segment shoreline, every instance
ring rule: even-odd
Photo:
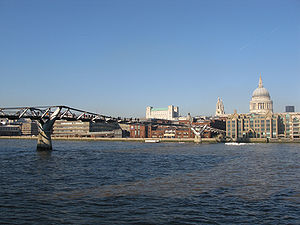
[[[69,141],[111,141],[132,142],[144,142],[147,140],[159,140],[159,142],[167,142],[188,143],[194,143],[196,139],[192,138],[160,138],[119,138],[87,137],[52,137],[51,139],[55,141],[56,140]],[[240,141],[238,142],[245,143],[300,143],[300,140],[284,139],[273,139],[257,138],[253,138],[246,141],[247,142]],[[37,140],[37,136],[0,136],[0,139],[22,139]],[[221,143],[218,141],[214,138],[202,138],[200,143]],[[229,141],[226,141],[222,143],[225,143]]]

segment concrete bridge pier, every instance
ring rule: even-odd
[[[201,135],[195,135],[195,137],[194,142],[197,143],[201,143],[202,142]]]
[[[52,128],[57,117],[61,109],[60,107],[56,109],[56,110],[51,116],[48,120],[40,119],[38,122],[38,128],[39,134],[38,132],[37,146],[37,150],[40,151],[48,151],[52,150],[52,146],[51,135]]]
[[[192,126],[191,129],[194,133],[195,135],[194,143],[202,143],[201,135],[205,130],[207,126],[208,125],[204,125],[201,129],[200,131],[196,131]]]

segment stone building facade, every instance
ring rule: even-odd
[[[226,123],[226,136],[235,140],[241,139],[256,138],[274,138],[278,137],[278,115],[273,115],[275,114],[269,113],[264,115],[258,114],[240,114],[234,113],[227,118]]]
[[[300,137],[300,113],[292,112],[290,113],[282,113],[278,114],[279,116],[279,125],[280,127],[278,137],[280,138],[299,139]]]
[[[228,117],[226,121],[226,136],[234,140],[245,140],[249,138],[266,138],[270,139],[274,138],[278,139],[282,138],[291,139],[300,139],[300,113],[278,113],[274,114],[270,112],[265,114],[233,114]]]
[[[225,114],[224,105],[222,99],[221,100],[218,96],[218,100],[216,106],[216,111],[215,116],[224,116]]]
[[[29,121],[31,120],[21,123],[20,128],[21,126],[21,134],[27,136],[38,135],[38,126],[36,122],[37,121]]]
[[[149,105],[146,109],[146,119],[156,119],[171,120],[175,120],[178,116],[179,118],[179,107],[176,107],[172,105],[170,105],[166,108],[154,108],[150,106]]]
[[[9,125],[11,124],[2,125],[1,123],[0,128],[0,136],[20,136],[21,134],[21,132],[20,125]]]
[[[120,138],[123,136],[123,132],[118,123],[102,123],[92,122],[72,121],[58,120],[54,123],[52,135],[54,137],[115,137]]]

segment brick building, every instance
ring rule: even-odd
[[[199,121],[187,120],[173,121],[175,122],[159,120],[161,121],[153,121],[146,124],[134,124],[130,125],[130,137],[133,138],[193,138],[196,136],[189,126],[191,124],[193,126],[202,126],[207,125],[213,128],[216,128],[225,131],[225,120],[203,120]],[[210,138],[215,136],[216,134],[209,130],[205,130],[202,134],[202,137],[206,138]],[[179,126],[181,125],[187,125],[185,126]]]

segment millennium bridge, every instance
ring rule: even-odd
[[[17,120],[22,118],[26,118],[37,121],[38,127],[37,150],[52,150],[52,146],[51,135],[52,128],[56,120],[78,121],[89,122],[111,123],[128,124],[148,124],[167,125],[162,123],[157,122],[141,121],[137,118],[127,118],[107,116],[78,109],[62,105],[60,106],[47,106],[25,107],[14,107],[0,108],[0,118],[6,118],[12,120]],[[167,124],[173,126],[190,127],[195,135],[195,142],[201,142],[201,134],[206,130],[216,132],[223,135],[225,131],[210,127],[207,125],[200,126],[196,126],[181,124]]]

